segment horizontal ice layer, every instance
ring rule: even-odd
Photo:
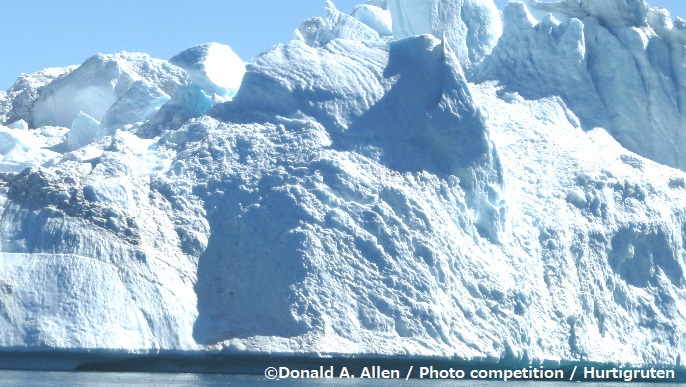
[[[219,102],[223,102],[233,97],[240,86],[245,69],[245,64],[228,46],[216,43],[208,43],[187,49],[170,59],[170,63],[185,69],[193,83],[211,95]]]

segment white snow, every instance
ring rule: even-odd
[[[318,17],[305,20],[295,32],[295,39],[304,42],[310,46],[317,47],[323,46],[335,39],[340,39],[364,41],[375,40],[379,40],[379,31],[374,29],[374,25],[370,26],[359,20],[354,17],[345,14],[336,9],[335,5],[330,0],[326,0],[325,8],[327,17],[323,18]]]
[[[0,172],[18,172],[28,167],[41,165],[59,156],[59,154],[45,148],[48,142],[41,134],[21,128],[9,128],[0,126]]]
[[[387,10],[377,6],[369,4],[358,5],[353,12],[353,16],[358,20],[375,30],[380,36],[392,36],[392,18],[390,12]]]
[[[190,77],[192,82],[214,97],[217,102],[225,102],[234,96],[240,86],[245,70],[245,64],[228,46],[216,43],[208,43],[187,49],[170,59],[171,63],[184,69]]]

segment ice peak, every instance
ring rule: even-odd
[[[63,77],[57,79],[46,86],[32,108],[32,122],[35,127],[50,125],[65,127],[70,127],[74,119],[81,112],[99,121],[116,101],[125,94],[135,81],[145,80],[157,86],[166,94],[171,94],[178,85],[187,83],[187,76],[184,71],[166,61],[152,58],[148,54],[136,53],[120,53],[118,54],[97,54],[91,57],[75,70]]]
[[[395,38],[402,38],[414,35],[431,34],[439,38],[445,35],[448,41],[455,51],[460,63],[469,72],[473,66],[479,63],[491,52],[502,32],[502,27],[499,12],[492,1],[480,0],[389,0],[388,5],[393,21],[393,34]]]
[[[184,69],[189,75],[192,82],[210,94],[214,94],[215,98],[218,102],[223,102],[233,97],[240,86],[245,70],[245,63],[233,51],[229,46],[213,42],[192,47],[185,50],[170,59],[171,63]]]

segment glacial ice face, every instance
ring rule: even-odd
[[[596,125],[606,125],[620,142],[670,156],[665,133],[635,132],[639,125],[665,129],[676,115],[669,102],[680,89],[678,64],[684,21],[671,22],[663,10],[651,10],[640,27],[612,26],[590,14],[630,16],[631,2],[614,2],[604,12],[599,3],[568,2],[511,4],[506,11],[504,37],[474,74],[501,82],[467,83],[458,45],[427,35],[389,41],[368,24],[328,7],[327,17],[304,23],[299,40],[271,48],[250,64],[235,99],[222,104],[181,68],[139,55],[98,56],[53,81],[35,75],[0,98],[3,117],[13,110],[30,128],[0,127],[0,346],[11,349],[138,352],[215,350],[223,353],[380,354],[439,356],[469,360],[544,361],[583,361],[678,365],[686,354],[686,320],[681,312],[686,304],[686,174],[633,153]],[[99,107],[97,118],[80,109],[69,122],[70,128],[47,126],[35,129],[30,106],[38,106],[43,118],[67,118],[66,110],[49,110],[50,95],[58,95],[66,108]],[[483,50],[483,41],[457,34],[468,49]],[[636,78],[675,68],[673,78],[646,78],[643,84]],[[385,11],[395,0],[367,2]],[[87,94],[102,94],[105,101],[82,102]],[[592,101],[599,101],[605,112],[596,118]],[[396,6],[440,4],[395,1]],[[443,32],[444,27],[431,15],[429,24]]]
[[[417,303],[434,303],[442,297],[417,284],[450,282],[443,268],[426,269],[426,265],[443,265],[459,252],[459,238],[497,240],[505,235],[505,212],[500,165],[480,111],[476,108],[458,62],[446,43],[426,35],[389,43],[334,40],[317,49],[298,41],[275,47],[249,65],[241,87],[233,101],[213,108],[208,114],[224,123],[203,119],[162,137],[172,148],[192,150],[179,153],[179,175],[202,186],[213,187],[211,191],[193,190],[207,212],[210,233],[198,264],[198,315],[193,337],[203,344],[245,345],[254,336],[309,337],[332,336],[330,340],[315,339],[314,347],[343,349],[343,343],[354,343],[355,350],[368,351],[374,346],[364,341],[377,333],[383,337],[422,337],[441,347],[451,346],[451,330],[465,321],[447,311],[417,307]],[[429,242],[449,229],[456,233],[436,244]],[[205,154],[221,163],[199,163],[195,155]],[[215,192],[235,192],[229,196],[211,194]],[[417,192],[426,189],[428,196],[423,198]],[[462,354],[471,351],[460,345]],[[188,246],[204,245],[202,240]]]
[[[616,0],[612,1],[600,0],[580,0],[580,5],[583,10],[596,19],[607,28],[627,27],[641,27],[645,25],[649,10],[648,4],[643,0]]]
[[[440,39],[444,37],[454,50],[460,63],[470,73],[473,66],[477,65],[488,55],[496,44],[502,32],[500,13],[491,0],[388,0],[388,8],[392,14],[393,34],[394,38],[402,38],[414,35],[432,34]]]
[[[333,136],[333,140],[341,147],[355,147],[362,138],[372,147],[378,148],[383,162],[395,169],[406,171],[426,169],[442,174],[452,174],[461,178],[464,188],[475,197],[490,192],[495,205],[500,205],[498,195],[502,182],[499,175],[497,156],[488,139],[480,112],[470,101],[471,96],[459,63],[447,45],[427,35],[390,43],[359,43],[343,40],[332,41],[321,49],[312,48],[296,41],[284,46],[278,46],[259,57],[249,67],[244,79],[245,87],[236,95],[234,108],[244,111],[260,111],[270,114],[288,115],[299,111],[317,118]],[[395,139],[394,146],[386,146],[389,139]],[[408,153],[414,154],[414,158],[407,158]]]
[[[147,351],[163,348],[194,348],[195,344],[189,340],[193,323],[195,298],[192,291],[193,264],[175,249],[176,235],[163,210],[159,194],[150,190],[150,172],[141,166],[147,156],[137,151],[140,139],[116,135],[100,150],[84,148],[65,154],[56,165],[30,168],[14,175],[4,175],[1,222],[3,228],[0,281],[4,292],[0,302],[5,313],[0,318],[0,325],[5,333],[0,340],[5,347],[60,348],[107,348],[129,352],[140,350]]]
[[[504,13],[506,35],[501,39],[490,57],[485,60],[477,71],[477,80],[497,79],[510,90],[529,98],[559,95],[578,117],[585,128],[607,127],[618,141],[628,149],[658,162],[686,170],[686,158],[682,150],[686,144],[680,134],[686,127],[683,102],[686,95],[686,68],[683,63],[686,36],[680,28],[672,24],[666,10],[648,9],[643,1],[612,1],[582,2],[575,7],[572,2],[546,3],[530,2],[528,7],[521,3],[510,3]],[[542,19],[537,20],[528,12],[529,8]],[[542,16],[549,12],[556,16]]]
[[[98,135],[101,123],[83,112],[79,112],[72,122],[69,132],[67,134],[67,148],[70,150],[75,150],[91,143]]]
[[[125,53],[113,55],[95,55],[68,75],[50,83],[41,92],[32,109],[31,122],[35,128],[48,125],[68,127],[80,111],[101,122],[105,114],[114,103],[125,94],[134,82],[144,80],[158,87],[169,96],[179,84],[187,84],[187,76],[181,69],[163,61],[151,58],[144,54],[130,54]]]
[[[61,68],[52,68],[40,71],[34,74],[22,74],[4,95],[0,100],[0,124],[7,125],[20,120],[24,120],[32,127],[32,120],[31,111],[43,88],[56,79],[65,76],[75,69],[76,66]]]
[[[50,138],[50,134],[45,135],[38,131],[32,131],[22,128],[13,128],[0,126],[0,173],[15,172],[20,172],[26,168],[54,162],[61,155],[47,148],[57,143]]]
[[[129,124],[146,121],[155,115],[163,105],[172,98],[168,95],[157,86],[145,80],[141,80],[132,83],[125,93],[113,104],[108,109],[103,118],[96,136],[112,135],[117,129]]]
[[[526,99],[537,99],[554,95],[560,95],[579,118],[585,128],[606,127],[608,123],[607,114],[603,102],[598,94],[592,77],[588,70],[587,50],[584,24],[579,19],[566,17],[566,22],[557,21],[551,12],[540,20],[536,20],[523,3],[514,2],[508,5],[503,12],[504,34],[490,56],[484,60],[477,72],[477,79],[502,79],[508,92],[516,92]]]
[[[245,69],[245,64],[228,46],[216,43],[208,43],[187,49],[173,57],[169,62],[184,69],[190,77],[192,83],[204,90],[218,102],[223,102],[233,97],[240,86]]]

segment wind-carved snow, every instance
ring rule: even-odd
[[[22,76],[0,99],[0,345],[9,350],[119,351],[125,353],[216,351],[229,354],[258,353],[441,356],[465,360],[526,362],[553,361],[679,365],[686,354],[685,279],[686,174],[632,152],[679,165],[680,101],[684,21],[672,22],[664,9],[645,10],[637,1],[513,3],[504,11],[504,35],[493,49],[501,24],[490,1],[369,1],[347,16],[326,2],[326,17],[305,20],[293,41],[273,47],[248,64],[235,97],[224,93],[223,74],[211,68],[243,64],[213,43],[185,50],[171,63],[139,54],[96,55],[81,66]],[[469,84],[462,67],[481,84]],[[386,26],[399,34],[387,36]]]

